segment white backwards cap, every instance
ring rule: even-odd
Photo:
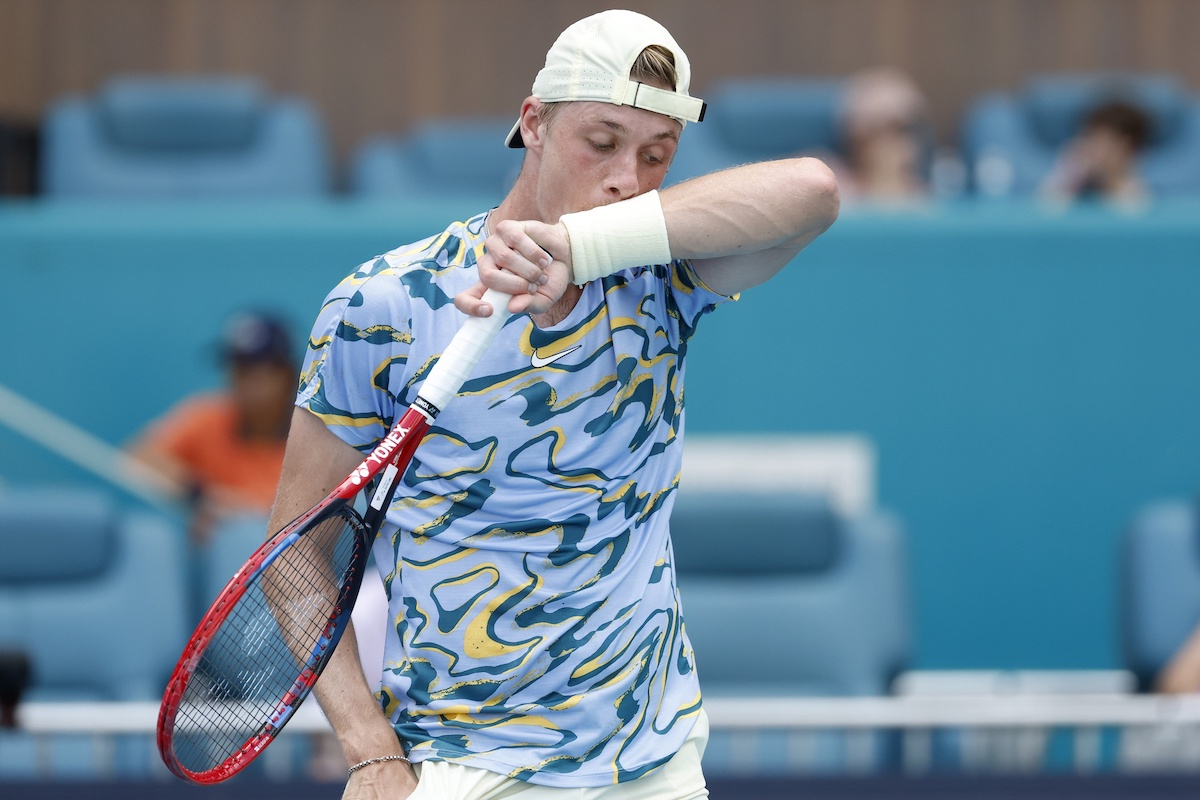
[[[588,17],[569,26],[558,38],[547,53],[545,65],[536,76],[531,95],[544,102],[579,101],[604,102],[649,110],[675,119],[682,123],[702,121],[706,107],[704,101],[689,96],[690,64],[686,55],[668,31],[657,22],[641,14],[625,10],[608,10]],[[631,68],[643,50],[652,45],[662,46],[673,54],[678,81],[675,91],[661,89],[629,79]],[[523,148],[519,118],[506,139],[507,147]]]

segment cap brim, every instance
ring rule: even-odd
[[[508,148],[519,149],[524,148],[524,144],[520,128],[520,117],[516,122],[505,139],[505,143]]]

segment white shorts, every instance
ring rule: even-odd
[[[415,765],[419,778],[418,786],[408,800],[501,800],[507,798],[530,800],[690,800],[709,797],[701,767],[701,760],[708,738],[709,724],[702,709],[693,730],[677,754],[664,765],[633,781],[594,788],[560,788],[532,784],[482,769],[441,761],[428,761]]]

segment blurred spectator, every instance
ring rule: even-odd
[[[1098,200],[1125,206],[1139,206],[1149,198],[1148,188],[1138,173],[1138,156],[1150,139],[1151,121],[1147,113],[1132,103],[1118,100],[1106,102],[1093,108],[1084,119],[1080,132],[1067,144],[1042,188],[1043,195],[1051,201],[1063,203],[1078,201]]]
[[[930,190],[925,174],[924,163],[928,142],[924,135],[930,130],[928,104],[922,92],[906,74],[893,68],[875,68],[858,73],[849,79],[839,114],[844,160],[842,164],[833,164],[844,200],[880,203],[903,203],[926,198]]]
[[[244,314],[232,319],[223,332],[220,353],[228,375],[228,389],[187,398],[147,428],[130,447],[131,452],[179,486],[181,498],[193,507],[191,535],[197,545],[206,542],[216,522],[231,513],[269,512],[279,479],[295,393],[297,374],[290,339],[284,325],[276,318],[261,314]]]
[[[37,193],[37,170],[40,142],[37,127],[31,123],[13,120],[0,119],[0,196],[33,195]]]
[[[17,727],[17,710],[21,697],[32,681],[32,667],[30,657],[22,651],[0,651],[0,729],[12,729]]]

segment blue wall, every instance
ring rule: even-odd
[[[689,431],[730,430],[729,408],[741,413],[732,430],[867,433],[878,445],[880,502],[902,516],[910,536],[916,603],[917,667],[1107,668],[1118,664],[1116,562],[1121,527],[1140,504],[1156,497],[1191,494],[1200,483],[1200,373],[1195,364],[1200,334],[1200,206],[1175,206],[1138,218],[1095,211],[1048,215],[1032,207],[961,207],[911,214],[873,215],[848,213],[780,277],[705,321],[692,354],[688,390]],[[121,442],[183,394],[221,381],[210,348],[227,314],[249,305],[279,308],[304,332],[327,290],[354,265],[385,249],[429,234],[483,206],[466,198],[452,204],[362,205],[350,202],[308,205],[16,205],[0,206],[0,309],[6,347],[1,381],[112,442]],[[0,427],[0,478],[14,482],[86,477]]]

